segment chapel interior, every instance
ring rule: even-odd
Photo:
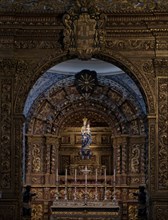
[[[50,1],[36,0],[7,0],[0,3],[0,128],[0,165],[0,220],[19,220],[23,219],[40,220],[140,220],[168,220],[168,214],[168,57],[168,30],[167,21],[168,1],[150,0],[113,1],[63,0]],[[31,218],[24,218],[22,210],[23,204],[23,191],[27,185],[31,185],[31,190],[35,195],[31,201]],[[145,217],[139,217],[139,203],[138,196],[140,186],[144,187],[146,192]]]

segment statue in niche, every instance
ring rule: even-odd
[[[90,128],[90,124],[87,118],[84,118],[83,121],[83,125],[81,129],[82,139],[82,145],[81,149],[80,154],[82,157],[82,159],[90,159],[91,156],[90,145],[92,141]]]
[[[32,193],[31,190],[31,186],[29,185],[27,185],[25,190],[23,194],[23,216],[29,218],[31,218],[31,211],[32,213],[31,205],[31,201],[33,196],[36,196],[36,193]]]
[[[143,220],[147,219],[146,204],[146,196],[145,187],[143,186],[139,186],[139,192],[137,193],[133,193],[133,195],[138,197],[138,218],[139,220]]]

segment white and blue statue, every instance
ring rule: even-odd
[[[92,140],[90,128],[90,124],[87,118],[84,118],[83,121],[83,125],[81,129],[82,139],[82,145],[81,149],[80,154],[83,160],[84,159],[90,159],[91,155],[90,145],[92,142]]]

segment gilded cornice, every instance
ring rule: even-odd
[[[86,0],[51,0],[46,2],[45,0],[39,0],[41,1],[36,0],[32,1],[24,0],[19,0],[11,1],[1,0],[0,5],[1,11],[5,11],[24,12],[24,11],[29,12],[44,12],[48,12],[57,11],[64,12],[70,7],[75,4],[82,5],[94,5],[98,7],[101,11],[107,12],[111,12],[132,11],[144,11],[157,10],[161,10],[166,11],[164,10],[168,9],[168,4],[167,0],[158,1],[156,0],[138,0],[140,1],[134,0],[112,0],[114,1],[108,0],[94,0],[90,1]]]

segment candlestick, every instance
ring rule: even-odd
[[[85,173],[86,171],[85,176],[85,185],[87,188],[87,166],[85,166]]]
[[[59,194],[58,183],[58,168],[56,168],[56,198],[55,198],[57,202],[59,198]]]
[[[115,169],[114,167],[114,174],[113,172],[114,178],[114,184],[116,179],[116,174]]]
[[[74,178],[75,183],[75,187],[74,196],[74,200],[76,200],[77,199],[76,194],[76,187],[77,175],[77,170],[75,168],[75,180]]]
[[[105,185],[106,183],[106,167],[104,171]]]
[[[96,170],[96,184],[97,182],[97,168]]]
[[[67,200],[67,169],[65,169],[65,200]]]
[[[67,169],[65,169],[65,184],[67,184]]]
[[[75,168],[75,184],[77,180],[77,170]]]
[[[96,185],[95,198],[96,202],[98,200],[98,196],[97,187],[97,168],[96,170]]]

